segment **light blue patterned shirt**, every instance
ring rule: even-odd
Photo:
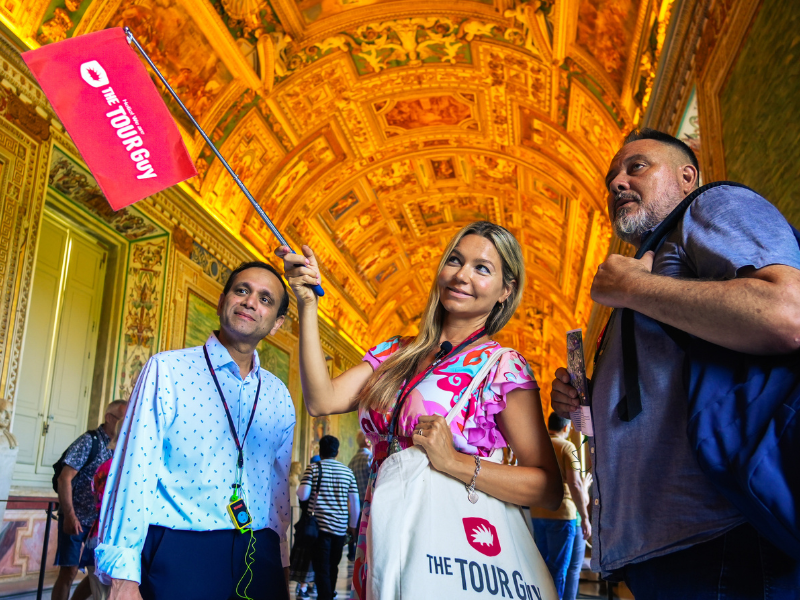
[[[141,553],[150,524],[183,530],[206,531],[233,528],[226,508],[232,492],[238,453],[221,400],[204,358],[202,346],[159,353],[149,359],[138,379],[120,434],[107,482],[101,511],[100,538],[96,553],[97,570],[111,578],[141,581]],[[251,413],[260,373],[261,390],[256,413],[244,446],[243,488],[255,530],[269,528],[280,535],[283,566],[289,566],[286,534],[290,519],[289,487],[288,482],[295,418],[295,410],[287,388],[276,376],[259,367],[258,355],[254,351],[253,368],[244,380],[229,353],[212,333],[205,344],[241,441]]]

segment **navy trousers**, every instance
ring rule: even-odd
[[[750,524],[743,524],[714,539],[682,550],[625,567],[623,572],[625,581],[637,600],[800,600],[800,563],[786,555],[764,538]]]
[[[312,562],[315,576],[315,584],[319,600],[332,600],[338,577],[339,565],[342,556],[345,539],[345,535],[339,536],[321,531],[317,539],[313,544]]]
[[[234,600],[245,595],[244,589],[249,577],[245,572],[245,555],[251,535],[233,530],[205,531],[174,530],[151,524],[142,552],[142,578],[140,589],[143,600],[173,600],[180,598],[195,600]],[[254,600],[289,600],[288,592],[281,560],[278,534],[269,528],[254,532],[255,550],[251,581],[246,594]]]

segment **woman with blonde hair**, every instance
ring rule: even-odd
[[[480,368],[501,346],[491,339],[510,319],[520,303],[525,282],[525,272],[521,248],[511,233],[496,224],[482,221],[468,225],[455,235],[442,256],[419,328],[419,334],[412,338],[394,337],[370,349],[361,363],[333,379],[329,377],[319,336],[316,297],[309,286],[321,283],[319,266],[310,247],[303,245],[302,254],[291,254],[285,246],[275,252],[283,260],[287,280],[296,295],[300,325],[300,365],[305,406],[312,416],[340,414],[358,410],[361,427],[374,449],[374,469],[378,469],[388,455],[416,445],[423,449],[434,469],[488,495],[513,505],[558,508],[563,491],[560,473],[545,425],[536,381],[523,356],[512,350],[501,356],[449,426],[445,419]],[[365,551],[375,474],[364,501],[353,583],[354,597],[365,598],[368,572]],[[481,465],[480,458],[499,457],[506,446],[512,447],[519,464],[512,466],[487,461]],[[319,589],[319,600],[327,599]]]

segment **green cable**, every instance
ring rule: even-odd
[[[253,576],[253,572],[251,568],[255,560],[255,537],[252,529],[248,528],[247,530],[250,534],[250,538],[245,555],[245,571],[237,584],[235,589],[237,596],[246,600],[253,600],[247,594],[247,590],[252,582]],[[245,586],[242,594],[239,593],[239,587],[247,576],[249,575],[249,580]]]
[[[248,526],[246,530],[242,528],[240,531],[243,535],[246,531],[250,533],[250,537],[245,554],[245,571],[237,584],[235,591],[237,596],[246,600],[254,600],[247,595],[249,586],[252,582],[254,574],[251,568],[255,561],[255,538],[252,527]],[[237,469],[236,481],[240,484],[238,488],[234,488],[234,493],[230,501],[238,500],[238,493],[241,492],[241,497],[247,506],[248,504],[247,496],[244,488],[241,484],[243,473]],[[243,595],[239,593],[239,588],[248,575],[249,579],[243,590]]]

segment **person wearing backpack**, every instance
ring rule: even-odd
[[[55,564],[60,567],[58,576],[52,591],[52,600],[68,600],[71,587],[78,571],[82,547],[89,531],[99,514],[92,489],[92,481],[97,468],[113,456],[108,446],[117,425],[125,416],[127,401],[115,400],[108,405],[104,417],[104,422],[98,429],[85,432],[68,447],[54,467],[53,485],[59,500],[58,533]],[[82,597],[76,589],[76,600]]]
[[[331,600],[336,597],[336,586],[341,558],[347,532],[354,534],[360,517],[360,505],[356,477],[349,467],[335,460],[339,450],[339,439],[330,435],[325,435],[320,439],[319,446],[320,461],[309,465],[304,473],[296,493],[300,501],[308,501],[318,525],[318,535],[310,544],[312,548],[311,559],[315,576],[314,580],[319,600]],[[298,593],[298,598],[309,597]]]
[[[758,193],[734,182],[716,182],[700,187],[697,157],[687,145],[666,133],[645,129],[631,133],[612,161],[606,179],[609,215],[618,237],[639,249],[636,258],[610,254],[597,270],[592,287],[592,300],[615,309],[600,339],[591,385],[591,412],[594,435],[590,449],[594,472],[592,568],[610,580],[624,580],[638,600],[718,598],[800,598],[800,563],[791,546],[794,525],[785,521],[785,538],[754,509],[753,497],[763,486],[733,462],[715,471],[712,447],[722,459],[743,450],[746,459],[757,418],[765,425],[757,436],[773,437],[780,415],[751,412],[760,391],[736,389],[752,373],[729,368],[734,353],[748,365],[760,364],[762,378],[771,379],[769,366],[791,361],[800,347],[800,251],[797,234],[778,210]],[[772,497],[778,500],[769,510],[797,513],[795,494],[774,492],[780,483],[791,489],[796,454],[781,455],[770,448]],[[566,369],[560,368],[553,382],[552,407],[566,418],[579,404]],[[707,403],[717,387],[731,390],[712,406]],[[706,344],[705,356],[692,350],[698,343]],[[710,376],[717,383],[698,395]],[[726,446],[732,435],[744,432],[735,444]],[[783,414],[784,423],[792,424],[793,415]],[[783,379],[798,377],[787,370]]]

